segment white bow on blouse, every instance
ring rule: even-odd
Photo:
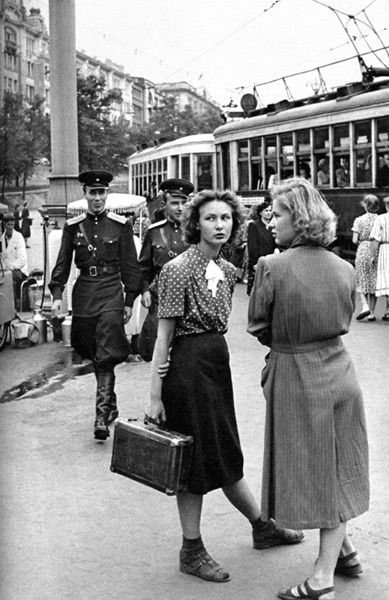
[[[205,277],[208,282],[208,289],[210,289],[213,297],[216,297],[217,287],[218,282],[224,280],[224,273],[216,263],[211,259],[206,269],[205,273]]]

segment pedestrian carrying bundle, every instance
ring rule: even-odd
[[[187,482],[191,461],[193,437],[162,429],[150,424],[144,424],[136,419],[127,421],[118,419],[115,423],[111,467],[111,471],[117,473],[160,491],[168,495],[174,495],[187,489]]]

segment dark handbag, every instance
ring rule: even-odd
[[[33,220],[32,218],[28,218],[26,219],[27,225],[31,226],[33,224]]]
[[[168,495],[174,495],[187,489],[187,480],[191,464],[193,441],[192,437],[169,431],[150,424],[145,424],[135,419],[127,421],[117,419],[115,423],[114,435],[112,452],[111,471],[117,473],[160,491]]]
[[[140,356],[147,362],[151,361],[157,336],[158,328],[158,306],[153,302],[149,309],[148,313],[143,324],[139,337],[138,346]]]

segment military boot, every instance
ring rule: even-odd
[[[97,385],[96,400],[96,416],[94,428],[94,438],[105,441],[110,434],[107,424],[111,408],[111,400],[113,392],[114,378],[114,372],[96,372]]]
[[[114,379],[113,378],[113,383],[111,396],[110,405],[110,411],[107,420],[107,425],[111,425],[118,417],[119,416],[119,412],[117,406],[117,397],[115,391],[114,393],[115,375],[113,375]]]

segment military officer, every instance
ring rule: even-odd
[[[162,204],[165,215],[164,219],[150,225],[144,239],[139,259],[141,274],[141,283],[142,303],[145,308],[149,309],[149,317],[154,323],[153,327],[148,328],[147,339],[147,350],[143,341],[142,332],[139,341],[144,350],[140,352],[145,360],[151,360],[153,345],[156,335],[156,326],[158,299],[158,280],[161,269],[170,260],[181,253],[187,248],[181,224],[184,208],[190,194],[194,191],[194,187],[190,181],[175,178],[166,180],[160,184],[162,195]]]
[[[62,294],[69,276],[74,252],[76,266],[80,271],[72,292],[72,312],[71,345],[82,358],[90,358],[93,362],[97,383],[94,437],[99,440],[105,440],[109,435],[108,427],[118,416],[117,402],[114,390],[115,379],[114,366],[126,359],[129,353],[129,346],[123,326],[131,318],[133,301],[140,292],[140,274],[133,237],[132,227],[125,217],[109,212],[105,208],[109,184],[113,177],[109,172],[93,170],[81,173],[79,177],[87,204],[87,213],[70,219],[65,224],[60,248],[56,264],[52,272],[49,288],[53,296],[52,311],[54,317],[62,314]]]

